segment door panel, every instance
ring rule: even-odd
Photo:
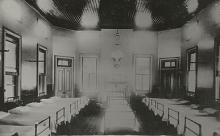
[[[65,69],[65,86],[64,87],[67,95],[70,96],[72,92],[71,89],[72,91],[72,69]]]
[[[58,70],[57,68],[57,74],[58,72],[57,77],[58,78],[56,78],[58,82],[55,84],[59,86],[56,87],[58,88],[57,93],[58,96],[62,96],[63,90],[64,92],[64,74],[65,72],[63,68],[59,68]]]
[[[96,90],[97,86],[97,58],[95,57],[84,57],[83,55],[82,62],[82,88],[85,90]]]

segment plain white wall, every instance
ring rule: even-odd
[[[175,57],[180,57],[181,55],[182,36],[182,32],[181,28],[177,28],[179,29],[175,29],[163,31],[158,32],[158,58]]]

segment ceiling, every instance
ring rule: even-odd
[[[76,30],[87,29],[143,29],[162,30],[180,27],[192,18],[199,12],[206,7],[215,0],[25,0],[26,2],[38,11],[50,22],[54,25],[59,27]],[[138,24],[142,23],[142,25],[148,24],[149,20],[145,19],[146,15],[150,15],[150,20],[151,22],[149,26],[145,26],[139,27]],[[88,26],[88,22],[95,23],[97,24],[93,26],[85,27],[82,25],[87,24]],[[140,14],[139,18],[136,17]],[[139,21],[142,20],[142,22]]]

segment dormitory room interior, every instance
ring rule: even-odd
[[[47,136],[70,135],[165,135],[192,136],[220,136],[220,0],[0,0],[0,136]]]

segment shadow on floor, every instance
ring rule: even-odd
[[[135,97],[131,97],[130,103],[131,107],[135,114],[138,121],[139,121],[140,125],[140,130],[139,134],[143,135],[147,134],[148,135],[177,135],[177,131],[175,127],[174,129],[174,126],[167,124],[167,122],[163,122],[161,117],[157,116],[155,116],[153,112],[149,110],[146,106],[142,101],[142,97],[141,97],[133,96]]]
[[[142,101],[142,97],[132,97],[130,101],[130,105],[132,110],[133,110],[138,121],[140,125],[139,127],[140,127],[138,132],[130,129],[107,130],[101,130],[103,117],[105,116],[105,108],[95,101],[90,101],[88,105],[80,111],[80,112],[77,116],[73,117],[70,123],[68,123],[61,125],[57,130],[57,134],[55,135],[177,135],[176,129],[171,125],[167,125],[167,123],[166,122],[162,122],[160,117],[154,116],[153,112],[148,109]]]

